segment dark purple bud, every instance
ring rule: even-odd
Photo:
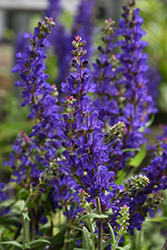
[[[100,46],[98,46],[99,53],[100,51],[102,54],[106,51],[103,50],[105,49]]]
[[[33,182],[29,185],[32,187],[35,187],[36,186],[35,182]]]
[[[88,60],[83,60],[82,62],[82,66],[85,66],[83,67],[87,66],[88,62]]]
[[[100,59],[96,59],[96,63],[99,65],[101,65],[101,63]]]

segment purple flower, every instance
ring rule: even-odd
[[[8,198],[4,192],[3,189],[5,188],[5,184],[1,182],[0,183],[0,202],[4,201],[4,200],[8,199]],[[8,208],[5,209],[2,205],[2,207],[0,207],[0,215],[3,215],[9,212],[11,210]]]

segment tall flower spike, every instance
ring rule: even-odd
[[[125,134],[119,145],[115,149],[112,153],[109,169],[110,168],[117,172],[120,169],[124,167],[128,157],[134,157],[134,152],[125,153],[123,150],[139,148],[145,141],[143,134],[140,130],[145,130],[146,125],[150,118],[150,114],[156,113],[155,103],[149,94],[147,84],[147,80],[145,77],[145,73],[148,68],[146,63],[147,59],[147,55],[142,52],[143,48],[148,44],[141,39],[145,33],[141,27],[143,21],[139,14],[139,9],[135,9],[135,1],[129,1],[125,7],[123,7],[124,11],[122,15],[123,19],[120,19],[120,24],[119,22],[120,29],[115,31],[115,30],[112,26],[111,20],[106,21],[106,25],[104,29],[104,36],[102,39],[104,42],[104,47],[99,47],[100,61],[98,58],[94,67],[94,81],[97,86],[96,92],[97,94],[95,102],[95,106],[99,111],[100,117],[105,124],[105,129],[108,129],[108,125],[113,125],[120,121],[125,123]],[[122,52],[116,56],[112,55],[110,59],[108,51],[121,44]],[[123,39],[112,45],[112,32],[118,36],[121,35]]]
[[[24,53],[18,53],[16,56],[18,57],[16,66],[12,70],[12,72],[18,72],[22,80],[15,83],[16,86],[22,86],[24,89],[22,96],[24,100],[22,106],[29,104],[30,106],[30,113],[29,118],[33,118],[36,119],[36,124],[33,128],[33,132],[30,136],[39,135],[42,139],[45,135],[51,139],[54,134],[55,130],[59,125],[59,117],[58,113],[59,109],[56,103],[57,98],[55,94],[56,89],[46,82],[46,79],[49,77],[43,71],[46,67],[44,61],[43,61],[46,57],[44,50],[44,45],[48,46],[50,45],[47,38],[52,28],[55,24],[52,19],[45,17],[44,21],[38,23],[38,27],[34,28],[34,34],[29,34],[27,33],[23,36],[30,39],[30,45],[26,46]]]
[[[90,76],[87,71],[86,67],[89,62],[85,59],[79,59],[87,52],[83,47],[86,42],[82,40],[80,36],[76,36],[72,44],[76,48],[71,52],[74,56],[72,63],[74,70],[62,85],[62,91],[68,93],[68,96],[63,108],[63,120],[62,125],[64,133],[64,138],[63,147],[65,147],[64,155],[66,160],[62,162],[62,168],[70,174],[76,181],[78,188],[82,188],[88,195],[87,200],[92,201],[97,197],[105,196],[104,191],[109,190],[109,186],[114,185],[113,181],[114,175],[113,171],[108,173],[107,169],[103,164],[109,160],[107,150],[108,146],[103,142],[103,135],[99,133],[103,124],[102,122],[98,120],[98,112],[93,111],[92,102],[87,95],[88,91],[94,92],[94,85],[90,83]]]

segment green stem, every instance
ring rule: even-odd
[[[27,236],[26,231],[26,222],[22,214],[22,220],[23,234],[23,249],[25,249],[26,241],[26,234]],[[35,193],[33,190],[29,195],[25,203],[23,210],[24,213],[25,211],[26,210],[29,203],[32,197]],[[36,188],[35,191],[39,189],[39,188],[42,183],[39,183]]]
[[[70,219],[68,209],[66,204],[65,209],[67,216],[67,220],[68,232],[69,234],[70,228]],[[65,241],[64,248],[62,249],[67,250],[69,250],[69,243],[70,242],[66,241],[66,238]],[[68,236],[67,235],[67,237],[68,237]]]
[[[88,218],[88,220],[90,227],[91,232],[92,246],[92,250],[95,250],[95,246],[94,237],[94,232],[92,222],[90,218]],[[86,206],[85,210],[86,208],[86,214],[90,214]]]
[[[32,210],[32,241],[34,241],[35,237],[35,212],[33,208]]]
[[[102,250],[102,220],[100,217],[98,220],[98,250]],[[97,207],[98,213],[99,214],[101,214],[101,206],[99,197],[97,197],[96,200]]]
[[[115,250],[117,246],[117,244],[118,244],[122,234],[122,226],[119,232],[118,236],[113,248],[110,249]]]
[[[25,203],[23,210],[25,210],[27,207],[32,197],[33,196],[34,196],[36,191],[38,190],[40,186],[44,184],[45,183],[40,182],[35,189],[35,191],[32,191],[29,195]]]
[[[138,249],[140,249],[141,242],[142,232],[142,228],[139,233],[138,244]]]
[[[26,239],[26,234],[25,221],[23,217],[23,214],[22,216],[22,220],[23,234],[23,249],[25,249]]]

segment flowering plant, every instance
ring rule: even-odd
[[[131,249],[131,244],[121,243],[128,232],[133,236],[135,228],[141,231],[142,223],[148,214],[152,216],[163,199],[161,191],[167,188],[167,163],[166,128],[163,136],[159,137],[159,142],[153,149],[149,157],[150,163],[143,168],[136,176],[133,172],[135,166],[139,166],[145,155],[147,142],[145,135],[149,130],[151,115],[157,112],[154,101],[147,86],[147,55],[142,52],[147,43],[141,39],[145,33],[141,27],[143,20],[140,16],[134,0],[129,0],[123,9],[123,13],[117,30],[114,26],[114,22],[110,19],[105,21],[102,39],[103,45],[98,47],[97,59],[93,64],[93,70],[90,69],[85,50],[86,41],[78,34],[72,42],[73,49],[72,51],[71,70],[68,77],[62,82],[61,99],[55,85],[51,85],[47,82],[48,76],[45,72],[46,67],[44,61],[46,57],[45,47],[48,47],[53,40],[48,38],[55,24],[52,18],[45,17],[44,21],[38,23],[32,35],[27,33],[23,36],[30,41],[26,46],[24,52],[16,54],[17,62],[11,72],[18,72],[21,79],[14,84],[23,87],[23,106],[28,105],[30,110],[29,118],[35,121],[30,135],[20,132],[13,146],[13,152],[10,156],[10,161],[4,164],[10,166],[12,171],[11,182],[15,184],[15,191],[13,197],[7,197],[3,190],[4,184],[0,183],[0,211],[1,217],[0,221],[6,231],[2,233],[0,245],[5,249],[61,249],[68,250],[72,249],[95,250],[110,249],[114,250],[123,249]],[[120,48],[116,55],[112,53],[113,48]],[[56,229],[62,224],[60,230]],[[12,221],[14,225],[8,225]]]

